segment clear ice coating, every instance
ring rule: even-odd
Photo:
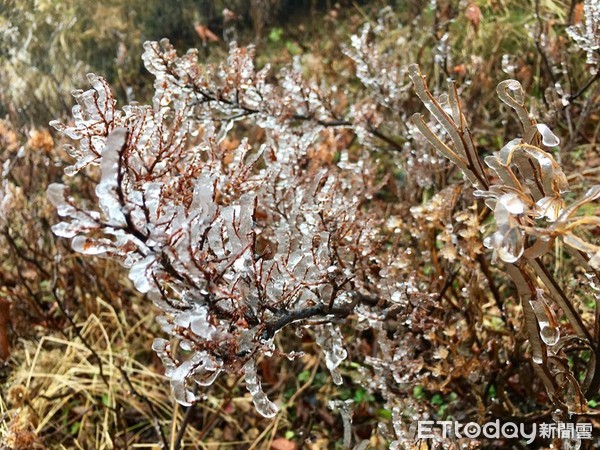
[[[541,123],[537,123],[536,127],[542,138],[542,142],[544,146],[551,147],[556,146],[560,144],[560,140],[550,129],[547,125]]]
[[[329,369],[335,384],[340,385],[343,381],[341,376],[337,368],[347,357],[347,353],[343,346],[342,337],[338,328],[332,324],[326,324],[316,329],[316,342],[321,348],[325,356],[326,364],[327,368]]]
[[[514,74],[517,68],[516,59],[515,55],[504,54],[501,61],[502,69],[505,73],[509,74],[514,76]]]
[[[540,337],[545,344],[551,347],[557,344],[560,338],[560,332],[558,322],[554,312],[547,303],[544,297],[543,291],[538,289],[536,299],[529,300],[539,325],[540,333]]]
[[[169,341],[165,339],[161,338],[155,338],[152,345],[152,349],[156,352],[158,356],[162,361],[165,368],[165,376],[170,377],[172,373],[176,366],[174,361],[170,355],[171,346]]]
[[[537,201],[536,204],[539,210],[539,217],[544,217],[551,222],[555,222],[559,217],[565,207],[565,201],[561,197],[553,195],[554,196],[546,196]]]
[[[504,195],[498,200],[508,212],[513,215],[519,215],[523,214],[526,210],[526,206],[524,202],[518,194],[514,193],[510,193]]]
[[[108,218],[108,223],[113,226],[124,226],[126,222],[119,199],[117,190],[122,188],[118,184],[119,170],[123,170],[121,167],[121,152],[126,142],[127,136],[127,130],[124,128],[116,128],[110,132],[106,140],[105,146],[102,151],[101,166],[101,179],[96,188],[96,193],[99,200],[99,205]]]
[[[142,293],[148,293],[154,288],[155,284],[152,278],[152,274],[148,269],[155,260],[154,255],[149,255],[133,264],[130,269],[129,273],[129,277],[133,282],[137,290]]]
[[[246,386],[251,395],[254,404],[258,412],[266,418],[271,418],[275,416],[279,409],[274,403],[270,401],[262,389],[261,383],[257,376],[256,363],[255,359],[250,359],[243,367]]]
[[[362,300],[355,310],[364,327],[376,329],[378,355],[365,357],[376,375],[367,380],[370,389],[386,392],[385,369],[390,380],[405,384],[416,380],[416,373],[435,372],[436,377],[450,354],[444,347],[432,351],[440,366],[410,368],[423,347],[400,333],[414,331],[439,315],[422,308],[412,317],[403,316],[410,306],[428,306],[428,287],[416,282],[414,290],[397,282],[416,256],[427,259],[434,251],[415,256],[415,247],[400,251],[405,257],[388,265],[370,257],[380,224],[371,225],[364,215],[365,206],[379,191],[368,162],[345,144],[339,127],[324,126],[333,119],[345,124],[340,128],[367,145],[374,130],[397,139],[401,134],[384,123],[381,106],[394,110],[409,93],[406,70],[397,60],[390,65],[368,34],[386,32],[382,24],[365,28],[347,52],[356,63],[359,79],[374,95],[341,116],[330,113],[328,103],[343,105],[342,96],[329,96],[316,82],[303,80],[298,65],[281,72],[279,85],[273,85],[267,69],[255,71],[252,48],[232,47],[227,62],[218,66],[199,65],[195,51],[179,57],[168,41],[145,43],[144,63],[156,79],[152,106],[129,105],[118,111],[105,81],[90,74],[91,90],[73,92],[78,104],[73,111],[76,126],[54,125],[79,143],[69,151],[77,162],[65,171],[72,175],[93,165],[99,165],[98,204],[83,203],[69,197],[66,186],[52,185],[47,194],[65,220],[53,228],[58,235],[69,238],[78,252],[110,256],[124,263],[137,290],[146,294],[163,311],[157,321],[167,339],[157,339],[152,346],[163,362],[176,400],[186,406],[200,400],[194,388],[212,384],[221,371],[244,371],[247,387],[259,412],[268,418],[277,414],[277,406],[266,397],[257,370],[257,357],[264,348],[264,336],[278,333],[285,324],[310,324],[335,383],[343,383],[339,368],[347,355],[339,328],[326,321],[343,322],[345,315],[335,313],[351,303],[354,293],[366,291],[380,282],[380,273],[388,283],[378,305]],[[527,148],[541,139],[545,146],[558,145],[559,140],[544,124],[536,125],[525,110],[531,129],[486,160],[499,177],[489,177],[480,168],[479,193],[495,210],[498,230],[485,242],[504,262],[518,262],[531,240],[523,228],[541,216],[558,222],[566,209],[560,202],[561,178],[549,156]],[[439,110],[437,132],[447,127],[450,118],[458,124],[452,135],[457,155],[440,140],[439,146],[450,161],[468,162],[468,128],[452,93],[444,98],[423,100],[430,110]],[[531,304],[544,344],[558,348],[559,335],[552,312],[540,294]],[[518,191],[520,177],[511,177],[507,169],[515,161],[531,162],[545,175],[542,183]],[[430,148],[407,163],[430,168],[421,187],[434,187],[432,174],[449,173]],[[521,85],[513,80],[503,85],[505,99],[513,105],[524,103]],[[452,68],[449,33],[444,34],[434,54],[437,60]],[[449,237],[446,243],[464,242],[459,223],[440,232]],[[394,408],[393,417],[398,441],[402,441],[401,419],[406,409]],[[242,119],[242,133],[252,128],[253,141],[234,144]],[[483,191],[498,178],[512,189]],[[415,132],[402,148],[422,143]],[[514,62],[506,58],[502,68],[514,73]],[[396,326],[383,329],[382,312]],[[318,318],[301,316],[312,308],[320,312]],[[264,144],[257,150],[254,137],[264,135]],[[571,236],[570,246],[588,249]],[[393,308],[380,310],[390,296]],[[407,228],[398,223],[398,239]],[[471,292],[465,287],[458,295],[465,297]],[[415,239],[421,230],[409,230]],[[597,264],[598,252],[589,262]],[[465,278],[457,272],[457,283]]]
[[[600,6],[597,0],[584,0],[584,14],[585,18],[583,22],[567,27],[567,33],[586,54],[587,57],[586,62],[589,64],[591,73],[596,74],[599,69],[600,61],[598,54],[600,47]]]
[[[352,417],[353,413],[352,406],[354,401],[351,399],[345,401],[339,400],[332,400],[328,402],[328,407],[335,412],[339,411],[340,415],[342,419],[344,432],[343,443],[344,448],[350,448],[352,439]]]
[[[153,343],[152,347],[162,361],[165,368],[165,375],[170,378],[171,389],[176,400],[184,406],[190,406],[201,398],[189,387],[189,381],[193,381],[202,386],[206,386],[212,384],[221,371],[220,364],[215,363],[214,359],[206,352],[194,352],[191,357],[180,363],[175,360],[171,354],[171,346],[168,340],[156,338]]]
[[[517,227],[511,227],[505,226],[500,228],[490,236],[486,237],[483,242],[484,246],[493,250],[498,257],[505,262],[512,263],[518,261],[524,252],[524,245],[522,233]]]
[[[53,183],[48,186],[46,193],[48,199],[56,209],[59,216],[67,216],[72,214],[75,212],[75,208],[66,201],[66,186],[61,184]]]

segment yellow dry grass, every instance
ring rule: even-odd
[[[118,314],[112,306],[97,298],[99,313],[90,315],[79,327],[84,341],[75,336],[70,339],[57,335],[43,336],[38,343],[24,341],[20,351],[15,356],[15,369],[12,374],[8,396],[0,404],[0,412],[4,418],[0,427],[0,435],[3,445],[19,446],[19,440],[29,439],[25,432],[44,437],[45,444],[53,448],[110,449],[127,447],[132,448],[156,448],[159,441],[156,427],[161,427],[166,436],[175,435],[183,418],[184,411],[172,400],[167,379],[138,360],[140,350],[150,349],[148,330],[154,315],[147,315],[136,323],[129,324],[123,314]],[[192,441],[197,431],[194,427],[187,427],[188,440]],[[209,401],[200,407],[214,413]],[[154,436],[155,443],[148,442],[148,436]]]

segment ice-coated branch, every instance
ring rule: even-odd
[[[277,87],[266,82],[266,69],[255,73],[250,49],[232,48],[227,63],[217,67],[199,65],[194,51],[179,58],[168,42],[145,44],[144,62],[156,79],[152,106],[128,105],[119,111],[105,81],[94,75],[89,76],[93,89],[76,95],[73,126],[54,122],[55,127],[80,143],[69,151],[76,161],[67,172],[69,176],[98,164],[100,171],[89,171],[96,180],[97,204],[72,197],[64,184],[54,183],[48,189],[48,197],[64,220],[53,227],[55,234],[70,239],[74,251],[117,259],[127,270],[137,290],[146,294],[164,313],[157,319],[168,339],[157,338],[153,347],[163,361],[175,398],[186,406],[202,398],[189,385],[209,385],[223,372],[245,372],[247,384],[259,411],[269,417],[276,411],[259,386],[256,361],[260,354],[271,355],[274,337],[289,325],[297,327],[319,318],[311,327],[333,375],[340,381],[337,368],[346,355],[339,329],[328,324],[349,316],[360,299],[364,299],[364,271],[377,240],[372,221],[361,205],[376,191],[373,169],[363,159],[352,163],[344,156],[339,163],[330,162],[306,167],[309,153],[321,142],[324,128],[350,124],[331,115],[321,92],[301,79],[296,71],[287,71]],[[266,131],[263,145],[252,145],[246,138],[231,148],[233,122],[241,118]]]

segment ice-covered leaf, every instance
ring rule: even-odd
[[[553,147],[559,145],[560,140],[550,129],[547,125],[543,124],[536,124],[536,127],[542,138],[542,144],[548,147]]]

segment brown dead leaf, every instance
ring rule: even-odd
[[[584,16],[584,3],[579,3],[577,4],[576,4],[573,10],[572,19],[572,24],[578,24],[583,22]]]
[[[465,11],[465,15],[467,19],[472,25],[476,33],[477,32],[482,18],[482,14],[480,9],[477,4],[472,2],[468,4],[468,5]]]
[[[269,384],[274,385],[277,383],[281,376],[281,374],[274,365],[273,359],[267,359],[262,361],[261,361],[260,365],[262,373],[262,377],[265,382]]]
[[[219,40],[218,36],[213,33],[209,28],[201,24],[197,23],[194,27],[196,32],[203,42],[203,43],[210,42],[218,42]]]
[[[15,416],[10,420],[8,433],[3,440],[3,448],[9,448],[13,450],[41,450],[46,448],[41,441],[35,430],[36,426],[36,422],[33,417],[28,408],[23,408],[18,410]]]
[[[27,144],[30,148],[34,150],[38,150],[42,151],[46,153],[50,153],[54,148],[54,142],[49,130],[45,129],[35,130],[35,129],[31,131]]]
[[[221,149],[223,153],[223,161],[225,165],[229,165],[233,162],[235,154],[235,150],[239,147],[240,141],[234,138],[234,139],[227,137],[221,144]]]
[[[271,444],[271,450],[295,450],[297,445],[293,442],[285,438],[278,438],[274,440],[273,440]]]
[[[465,76],[467,72],[467,68],[465,64],[461,64],[453,67],[452,71],[456,74],[461,77],[463,77]]]

